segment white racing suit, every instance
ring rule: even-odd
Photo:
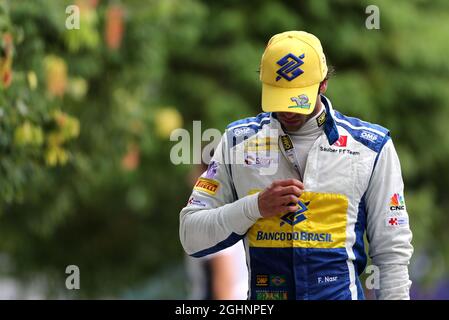
[[[322,119],[323,133],[314,143],[308,155],[303,180],[305,191],[299,199],[297,213],[282,213],[270,218],[261,218],[258,206],[258,192],[270,185],[274,180],[300,177],[285,152],[286,148],[278,137],[283,134],[280,123],[272,113],[263,113],[255,117],[237,121],[229,125],[218,146],[207,171],[198,179],[188,204],[180,213],[180,240],[186,252],[196,258],[224,249],[243,238],[249,273],[249,299],[364,299],[364,294],[359,277],[366,267],[367,261],[364,237],[365,232],[369,246],[369,255],[375,268],[372,283],[377,286],[376,294],[378,299],[408,299],[410,284],[407,267],[413,251],[411,233],[403,194],[404,190],[399,161],[388,130],[380,126],[345,116],[333,109],[329,100],[320,96],[327,114]]]

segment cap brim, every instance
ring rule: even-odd
[[[316,101],[318,94],[319,83],[311,85],[312,86],[301,88],[286,88],[273,86],[263,83],[262,86],[262,109],[266,112],[289,112],[303,114],[307,115],[312,113],[315,107]],[[308,102],[300,98],[303,95],[308,98]]]

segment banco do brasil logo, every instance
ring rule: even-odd
[[[289,81],[293,80],[304,72],[303,70],[298,67],[305,63],[301,60],[306,56],[303,54],[298,57],[291,53],[289,53],[279,60],[278,59],[277,64],[281,66],[277,71],[278,76],[276,78],[276,82],[283,78]]]
[[[304,212],[308,210],[308,207],[307,207],[310,203],[310,201],[304,203],[300,201],[298,201],[299,210],[295,212],[290,212],[282,216],[280,226],[285,225],[283,224],[287,223],[293,226],[294,225],[303,221],[308,218],[304,215]]]

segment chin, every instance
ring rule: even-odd
[[[302,123],[297,123],[299,124],[293,124],[295,125],[289,124],[291,125],[286,125],[284,124],[285,129],[288,131],[296,131],[300,129],[302,125]]]
[[[288,119],[286,119],[282,116],[278,116],[278,120],[282,123],[283,127],[288,131],[296,131],[300,129],[306,121],[307,120],[303,117],[305,116],[300,116],[296,115],[295,117],[291,117]]]
[[[298,130],[304,123],[304,122],[300,120],[296,121],[287,121],[283,120],[285,121],[281,121],[284,127],[290,131],[294,130]]]

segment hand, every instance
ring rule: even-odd
[[[283,180],[277,180],[264,190],[259,193],[258,198],[258,202],[259,210],[263,218],[266,218],[274,216],[280,213],[293,212],[297,211],[298,209],[297,205],[298,199],[304,191],[304,186],[302,182],[296,179],[287,179]]]

